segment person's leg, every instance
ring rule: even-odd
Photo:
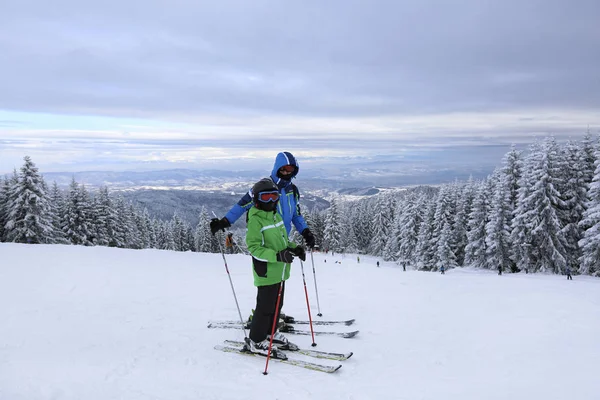
[[[273,326],[273,320],[274,322],[275,320],[277,325],[279,321],[279,316],[281,312],[281,310],[283,306],[284,301],[285,285],[285,280],[283,283],[282,281],[281,296],[279,307],[277,310],[277,315],[275,319],[275,315],[273,315],[270,321],[269,329],[268,334],[269,335],[271,334]],[[273,308],[275,308],[277,300],[277,297],[278,291],[275,294],[275,299],[273,303]],[[277,284],[277,290],[280,290],[279,289],[279,284]]]
[[[259,286],[257,290],[256,307],[253,315],[249,337],[253,341],[256,343],[260,342],[266,339],[267,335],[271,333],[271,330],[279,288],[279,284],[273,284],[275,285]]]

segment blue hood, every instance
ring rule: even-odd
[[[277,154],[273,169],[272,168],[271,177],[272,179],[277,185],[280,189],[289,185],[294,177],[295,178],[299,171],[299,164],[295,157],[291,153],[287,152],[281,152]],[[295,166],[295,170],[290,176],[289,180],[285,180],[278,177],[277,173],[280,168],[286,165],[291,165]]]

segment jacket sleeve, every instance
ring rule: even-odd
[[[298,189],[294,184],[294,195],[295,203],[294,212],[292,217],[292,221],[296,229],[301,234],[308,226],[306,222],[301,213],[299,201],[300,201],[300,195]]]
[[[248,249],[252,256],[258,260],[272,263],[277,262],[276,252],[274,250],[264,247],[262,243],[263,239],[261,231],[262,226],[260,224],[256,219],[250,218],[248,221],[246,238],[246,242]]]
[[[232,225],[248,210],[252,207],[252,195],[250,190],[233,206],[225,216],[231,225]]]

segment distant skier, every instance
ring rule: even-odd
[[[570,267],[568,266],[567,265],[566,270],[567,280],[572,280],[571,271]]]
[[[402,266],[403,268],[404,273],[406,270],[406,265],[404,262]]]
[[[379,261],[378,260],[376,264],[378,268],[380,265]]]
[[[440,269],[442,275],[445,275],[445,267],[442,265]]]
[[[498,275],[502,275],[503,269],[501,265],[499,265],[498,268]]]
[[[248,213],[248,219],[246,241],[249,252],[252,256],[254,284],[257,288],[256,304],[252,318],[249,336],[246,345],[246,350],[267,356],[274,322],[278,321],[282,306],[285,290],[285,282],[290,276],[291,265],[295,255],[305,262],[306,253],[303,247],[289,241],[286,232],[282,218],[277,212],[280,195],[278,188],[270,178],[264,178],[255,184],[252,189],[254,206]],[[277,326],[273,335],[273,349],[275,355],[278,349],[284,350],[297,347],[278,331]],[[276,307],[279,297],[279,308]]]
[[[357,256],[357,263],[360,263],[360,258],[361,257]]]

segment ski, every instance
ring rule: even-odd
[[[349,319],[347,320],[313,320],[312,323],[314,325],[321,325],[325,326],[336,325],[342,325],[349,326],[355,323],[355,319]],[[305,320],[297,320],[293,318],[285,318],[284,321],[287,324],[309,325],[311,321]]]
[[[316,371],[331,373],[335,372],[340,369],[343,365],[332,366],[304,361],[300,360],[292,359],[271,358],[272,361],[280,362],[286,364],[304,368]],[[243,346],[228,346],[218,345],[213,348],[221,351],[231,353],[249,356],[253,357],[257,357],[264,358],[264,355],[252,353],[247,351],[243,351]]]
[[[346,320],[333,320],[329,321],[325,320],[312,320],[313,325],[317,326],[322,325],[320,326],[324,326],[331,325],[329,326],[338,325],[342,325],[349,326],[354,324],[355,319],[350,319]],[[287,318],[283,319],[286,324],[296,325],[307,325],[311,322],[307,320],[297,320],[293,318]],[[222,323],[227,324],[239,324],[239,321],[231,320],[225,320],[221,321],[209,321],[209,323],[213,323],[220,324]]]
[[[300,354],[317,358],[333,360],[339,361],[343,361],[349,359],[353,354],[352,352],[344,353],[337,353],[308,349],[303,349],[301,348],[297,350],[283,350],[286,351],[290,351]],[[227,345],[239,346],[243,346],[245,342],[239,341],[230,340],[226,340],[223,342]]]
[[[356,336],[359,332],[357,329],[356,331],[340,332],[316,331],[313,333],[318,336],[335,336],[345,338],[352,338]],[[211,322],[207,326],[208,328],[235,329],[242,329],[242,324],[238,322],[238,323]],[[308,330],[298,330],[290,326],[283,329],[280,328],[280,332],[285,333],[296,335],[311,335],[311,332]]]

